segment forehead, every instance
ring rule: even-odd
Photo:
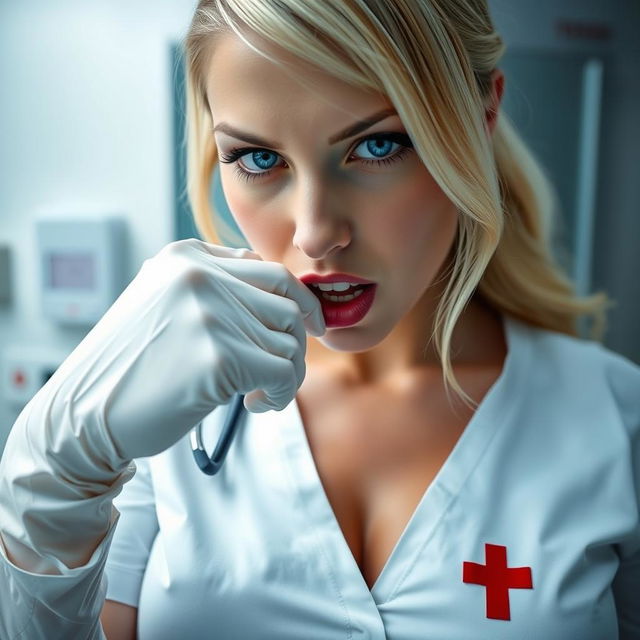
[[[221,36],[213,45],[206,81],[207,93],[214,121],[230,119],[235,115],[260,113],[261,120],[270,113],[281,119],[288,116],[297,119],[324,115],[330,118],[345,114],[356,118],[392,105],[388,98],[378,93],[354,87],[295,57],[288,52],[254,36],[249,39],[269,55],[287,64],[287,71],[252,50],[240,37],[233,33]],[[304,78],[304,85],[298,80],[298,76]]]

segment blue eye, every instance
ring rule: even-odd
[[[380,133],[359,140],[354,150],[362,146],[366,153],[372,154],[373,158],[362,158],[361,163],[378,165],[390,164],[403,157],[413,149],[413,145],[408,135],[395,132],[390,133]],[[228,154],[220,154],[220,163],[236,163],[236,174],[246,181],[252,181],[258,178],[268,176],[276,167],[277,153],[265,149],[245,147],[243,148],[232,148]],[[250,163],[255,164],[255,169],[249,167],[249,171],[236,161],[246,156],[250,157]],[[392,151],[394,145],[400,146],[392,156],[386,157]]]
[[[362,142],[359,146],[365,145],[367,151],[373,153],[376,158],[379,158],[389,154],[393,145],[398,143],[392,141],[386,138],[380,137],[375,138],[370,138]]]
[[[252,173],[269,170],[275,167],[275,162],[278,157],[276,153],[266,150],[259,150],[247,153],[239,157],[248,158],[250,163],[254,163],[255,167],[248,166],[249,173]],[[243,162],[247,162],[245,158]]]

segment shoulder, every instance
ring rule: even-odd
[[[609,413],[610,418],[616,417],[634,437],[639,437],[640,425],[640,366],[627,357],[610,349],[598,342],[532,326],[518,322],[520,333],[526,336],[530,349],[529,360],[531,377],[549,390],[553,389],[577,400],[584,406],[593,408],[595,416]]]
[[[611,394],[612,400],[620,414],[621,419],[630,430],[630,434],[636,439],[640,439],[640,366],[628,358],[601,345],[595,344],[598,355],[601,375],[603,380]]]

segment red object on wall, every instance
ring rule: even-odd
[[[26,382],[26,378],[22,371],[18,370],[13,373],[13,379],[12,381],[14,386],[21,387],[25,386]]]

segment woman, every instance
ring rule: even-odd
[[[552,193],[536,164],[499,109],[505,78],[497,67],[505,48],[482,0],[321,0],[200,1],[184,45],[188,64],[189,196],[204,241],[174,242],[145,264],[130,286],[20,415],[10,435],[0,468],[1,539],[3,637],[70,638],[120,638],[394,638],[639,638],[639,568],[640,367],[596,342],[604,329],[605,295],[579,299],[550,255]],[[194,464],[186,432],[202,418],[209,445],[216,441],[230,398],[243,393],[248,413],[219,476],[204,476]],[[226,200],[252,251],[229,249],[220,241],[208,200],[212,168],[218,164]],[[577,338],[576,321],[584,314],[597,320],[591,341]]]

